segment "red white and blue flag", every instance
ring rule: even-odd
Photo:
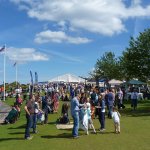
[[[36,71],[35,74],[35,84],[38,84],[38,75]]]
[[[32,71],[30,71],[31,81],[32,86],[34,84],[33,81]]]
[[[15,62],[13,66],[15,67],[17,64],[17,62]]]
[[[4,46],[0,48],[0,52],[3,52],[5,50],[5,46]]]

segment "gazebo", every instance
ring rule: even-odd
[[[138,80],[131,80],[126,82],[123,84],[132,85],[143,85],[147,84],[143,82]]]

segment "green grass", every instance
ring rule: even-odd
[[[85,135],[84,131],[78,131],[81,136],[79,139],[71,139],[71,130],[57,130],[55,124],[56,119],[60,116],[60,113],[56,114],[49,114],[49,124],[45,125],[38,125],[38,129],[39,133],[35,135],[33,139],[29,141],[24,140],[24,134],[26,121],[25,116],[24,110],[22,108],[21,118],[14,124],[0,125],[0,150],[27,150],[25,149],[33,150],[31,149],[38,150],[78,150],[76,149],[83,150],[100,150],[98,149],[105,150],[149,150],[150,148],[150,101],[146,101],[139,103],[137,111],[133,112],[130,108],[130,104],[126,104],[126,109],[119,112],[122,114],[121,121],[121,134],[113,134],[114,128],[113,123],[111,119],[106,119],[106,130],[103,134],[99,133],[96,135],[91,133],[90,135]],[[94,119],[94,124],[96,129],[98,129],[100,125],[99,124],[98,119]],[[15,99],[10,99],[5,102],[12,105],[14,100]]]

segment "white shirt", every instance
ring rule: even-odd
[[[112,112],[112,118],[115,123],[119,123],[120,121],[120,117],[119,119],[120,115],[118,112]]]

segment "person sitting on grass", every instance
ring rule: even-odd
[[[4,123],[6,124],[11,123],[11,124],[16,122],[18,118],[18,111],[17,110],[13,105],[12,108],[7,117],[5,118]]]
[[[66,124],[69,123],[69,119],[68,115],[69,105],[68,103],[65,103],[62,105],[61,116],[58,121],[58,123],[62,124]]]

